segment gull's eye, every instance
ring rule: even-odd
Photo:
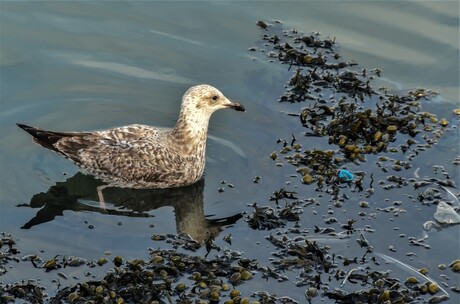
[[[212,100],[216,101],[218,98],[217,94],[216,96],[215,94],[213,97],[212,95]]]

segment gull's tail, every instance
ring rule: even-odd
[[[33,136],[34,142],[46,148],[62,154],[62,152],[57,149],[54,144],[64,137],[74,136],[75,135],[70,133],[58,132],[48,131],[22,124],[18,123],[16,125],[28,133]]]

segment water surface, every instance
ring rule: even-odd
[[[96,260],[106,251],[129,258],[146,258],[146,247],[159,246],[150,240],[152,233],[181,233],[173,204],[149,206],[141,210],[145,216],[121,213],[129,208],[114,204],[112,209],[120,211],[117,215],[101,213],[93,197],[82,201],[89,209],[69,208],[51,220],[21,230],[42,208],[15,207],[19,204],[28,204],[33,196],[73,176],[79,171],[70,162],[32,143],[30,137],[14,125],[19,122],[54,130],[93,130],[133,123],[150,124],[166,127],[174,126],[179,109],[181,95],[191,85],[206,83],[216,86],[227,96],[244,104],[248,112],[220,111],[214,115],[210,123],[205,182],[195,195],[198,210],[209,219],[225,218],[251,209],[246,204],[272,204],[267,200],[272,192],[287,185],[304,198],[317,196],[313,190],[290,176],[295,170],[287,166],[277,168],[268,155],[279,147],[275,140],[304,132],[297,120],[284,114],[299,110],[302,106],[277,103],[291,74],[286,66],[267,62],[263,54],[248,52],[248,48],[256,44],[264,32],[254,24],[259,20],[281,20],[285,25],[305,32],[318,31],[325,36],[336,37],[342,57],[357,62],[364,68],[382,68],[385,84],[396,89],[428,88],[440,92],[440,96],[426,104],[424,109],[450,119],[451,124],[458,124],[451,110],[459,105],[459,4],[455,1],[376,1],[366,2],[356,1],[254,2],[227,1],[223,2],[59,2],[55,1],[23,2],[1,1],[0,6],[1,77],[0,148],[1,183],[0,230],[10,233],[18,240],[23,255],[41,251],[43,256],[74,255]],[[435,208],[417,205],[407,198],[415,190],[407,188],[399,192],[376,193],[371,202],[372,213],[379,206],[386,207],[396,200],[403,200],[408,211],[398,219],[389,214],[380,214],[371,226],[378,231],[368,237],[378,252],[391,255],[417,268],[427,267],[435,280],[444,281],[443,273],[458,281],[458,275],[437,270],[437,264],[450,262],[459,257],[459,226],[430,232],[427,241],[431,249],[414,248],[398,234],[423,238],[422,223],[432,218]],[[451,160],[459,155],[458,132],[449,133],[432,148],[416,159],[408,177],[420,166],[420,175],[432,176],[432,165],[443,165],[459,185],[459,172]],[[222,236],[231,233],[234,241],[231,248],[268,264],[271,248],[264,239],[268,232],[251,230],[242,219],[216,237],[217,244],[225,248]],[[311,229],[316,225],[324,226],[323,216],[330,209],[341,223],[358,214],[360,197],[350,200],[342,210],[331,207],[325,196],[319,204],[303,211],[302,227]],[[38,277],[51,295],[56,288],[56,273],[32,272],[20,263],[1,278],[5,282]],[[284,294],[289,284],[253,280],[240,288],[249,290],[270,289],[273,293]],[[338,242],[342,254],[357,253],[355,239]],[[299,288],[290,296],[303,302],[303,290]],[[410,275],[394,266],[387,266],[404,278]],[[263,177],[258,185],[251,182],[256,175]],[[388,250],[389,245],[397,245],[397,254]],[[72,269],[80,278],[85,270]],[[70,279],[60,284],[71,285],[77,281]],[[415,257],[404,254],[415,251]]]

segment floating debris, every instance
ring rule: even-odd
[[[434,217],[436,221],[442,224],[456,224],[460,223],[460,215],[455,211],[453,207],[442,201],[438,203],[438,204]]]
[[[338,177],[347,181],[352,181],[354,177],[352,173],[350,171],[343,169],[341,171],[340,169],[338,176],[340,176]]]

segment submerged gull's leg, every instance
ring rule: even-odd
[[[99,204],[100,208],[104,209],[105,210],[106,208],[104,199],[102,191],[109,186],[107,185],[101,185],[101,186],[96,187],[99,200]]]

